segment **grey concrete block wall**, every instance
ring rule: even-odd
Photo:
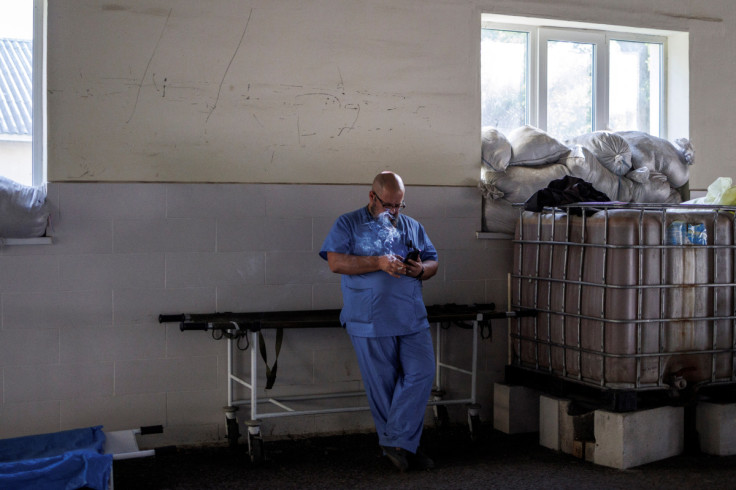
[[[0,251],[0,437],[10,437],[101,424],[109,431],[163,423],[168,435],[153,438],[162,443],[200,442],[225,437],[222,407],[227,402],[225,342],[215,340],[203,332],[180,332],[176,325],[160,325],[157,320],[160,313],[235,311],[259,311],[340,308],[339,279],[316,254],[336,216],[366,204],[369,185],[85,184],[49,184],[54,245],[6,246]],[[494,302],[505,310],[505,279],[512,259],[509,240],[478,240],[474,233],[480,229],[480,196],[473,187],[407,187],[407,214],[422,220],[440,253],[440,273],[425,285],[426,304]],[[279,362],[278,393],[361,390],[362,384],[349,340],[341,329],[287,332]],[[371,429],[368,412],[274,419],[265,432],[274,435]],[[479,343],[479,398],[486,421],[491,415],[493,382],[502,379],[506,348],[505,322],[493,326],[494,338]],[[449,362],[469,365],[471,339],[465,331],[444,331],[442,357]],[[461,395],[468,383],[449,377],[448,396]],[[237,369],[248,370],[248,361],[239,358]]]

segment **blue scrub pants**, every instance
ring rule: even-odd
[[[413,453],[417,450],[421,437],[427,403],[433,386],[435,374],[435,359],[430,329],[427,328],[417,333],[400,336],[378,337],[351,337],[357,356],[372,415],[375,423],[380,446],[400,447]]]

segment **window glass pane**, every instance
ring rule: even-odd
[[[585,43],[558,41],[547,41],[547,132],[558,139],[562,140],[593,131],[593,91],[594,45]]]
[[[482,126],[493,126],[505,132],[527,123],[528,106],[527,93],[528,75],[527,70],[528,42],[528,33],[523,32],[488,29],[482,29],[481,46],[481,84]]]
[[[638,130],[659,136],[660,123],[662,83],[661,77],[662,67],[662,45],[658,43],[651,43],[611,40],[610,45],[609,95],[609,117],[611,130]]]
[[[32,67],[33,23],[33,0],[15,0],[2,2],[0,18],[0,175],[26,185],[32,185]]]

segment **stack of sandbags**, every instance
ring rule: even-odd
[[[45,235],[49,214],[48,206],[46,202],[46,193],[43,187],[36,187],[26,186],[4,177],[0,176],[0,238],[28,238],[39,237]]]
[[[483,218],[483,231],[513,233],[516,219],[519,215],[519,208],[512,205],[516,203],[523,203],[537,190],[545,187],[551,181],[571,174],[566,166],[559,161],[570,152],[569,148],[551,137],[544,132],[530,126],[523,126],[509,133],[508,139],[496,128],[484,128],[482,134],[482,171],[479,187],[484,197]]]
[[[680,193],[676,190],[689,180],[689,167],[693,162],[693,149],[688,140],[680,139],[673,144],[666,140],[638,131],[612,132],[600,131],[586,134],[561,143],[540,129],[529,126],[523,126],[510,132],[507,137],[495,128],[484,128],[482,135],[482,170],[479,188],[484,197],[483,220],[483,231],[512,233],[519,214],[519,207],[513,207],[514,203],[523,203],[537,191],[546,187],[549,182],[570,175],[583,179],[608,196],[612,201],[646,203],[680,203]]]

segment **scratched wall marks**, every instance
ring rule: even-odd
[[[94,2],[50,6],[50,14],[60,19],[49,31],[49,120],[65,130],[49,134],[50,157],[49,178],[56,181],[309,182],[363,182],[385,167],[401,170],[415,183],[465,185],[476,180],[476,122],[467,116],[475,113],[475,72],[454,54],[473,44],[468,10],[437,3],[400,7],[388,1],[370,3],[332,0],[305,5],[300,1],[270,2],[229,0],[206,5],[194,0],[159,0],[154,10],[134,0],[122,0],[101,7]],[[460,35],[439,28],[446,21],[469,25]]]

